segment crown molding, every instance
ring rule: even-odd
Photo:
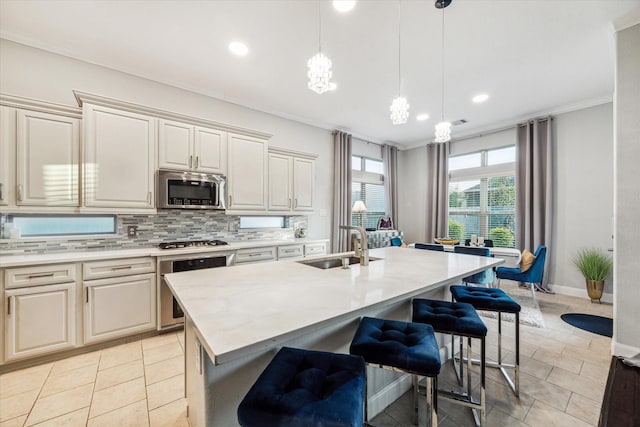
[[[86,102],[91,104],[115,108],[126,111],[143,114],[165,119],[173,120],[200,126],[204,126],[215,129],[263,139],[269,139],[273,135],[263,132],[204,119],[184,115],[177,113],[132,103],[98,95],[83,92],[73,89],[73,93],[80,107]]]
[[[0,93],[0,105],[16,108],[32,110],[47,113],[66,116],[79,119],[82,119],[82,111],[80,108],[63,105],[14,95]]]

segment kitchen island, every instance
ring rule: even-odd
[[[395,247],[370,250],[372,261],[365,267],[355,264],[346,269],[340,267],[323,270],[295,261],[285,261],[170,274],[164,277],[185,312],[185,361],[186,395],[189,407],[188,414],[192,426],[237,426],[236,409],[241,399],[280,347],[287,346],[337,352],[346,352],[360,317],[364,315],[406,320],[410,318],[410,302],[413,297],[422,296],[439,299],[448,298],[447,284],[460,283],[461,278],[500,264],[502,259]],[[370,413],[375,414],[391,403],[389,392],[402,393],[410,382],[396,375],[377,374],[369,380]]]

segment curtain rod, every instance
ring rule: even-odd
[[[473,134],[464,136],[459,138],[455,138],[453,142],[461,141],[473,138],[476,138],[485,136],[500,132],[511,129],[514,129],[526,123],[532,123],[537,120],[540,121],[551,121],[555,119],[551,116],[536,118],[527,120],[523,122],[514,124],[491,130]]]

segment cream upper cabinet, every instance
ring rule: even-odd
[[[234,134],[228,134],[228,176],[227,180],[228,194],[227,208],[231,210],[264,211],[267,207],[267,140]]]
[[[0,106],[0,205],[5,206],[9,204],[10,196],[13,192],[12,189],[14,188],[13,179],[15,163],[13,154],[15,129],[15,109],[4,106]]]
[[[85,102],[83,107],[84,121],[84,205],[88,207],[131,209],[155,209],[154,188],[156,129],[156,119],[149,116],[91,104]]]
[[[159,149],[158,156],[159,167],[165,169],[173,169],[222,174],[226,174],[227,141],[225,132],[207,128],[164,119],[160,119],[158,123],[159,133],[158,145]]]
[[[269,210],[276,211],[290,211],[293,205],[292,188],[293,169],[292,164],[292,157],[275,153],[269,153]]]
[[[294,211],[313,211],[314,181],[315,173],[314,164],[314,160],[305,158],[293,157],[293,194],[294,198],[293,207]]]
[[[79,177],[80,119],[40,112],[20,109],[17,112],[16,178],[17,190],[17,205],[30,206],[79,206]]]
[[[269,156],[269,211],[294,212],[313,211],[314,175],[314,156],[300,153],[293,154],[281,149],[270,149]]]

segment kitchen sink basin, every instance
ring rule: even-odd
[[[328,269],[332,268],[341,267],[343,258],[347,258],[350,264],[360,264],[360,257],[351,256],[349,257],[341,256],[339,257],[335,257],[319,259],[310,260],[298,261],[299,263],[307,265],[321,269]],[[375,257],[370,257],[369,262],[382,259]]]

